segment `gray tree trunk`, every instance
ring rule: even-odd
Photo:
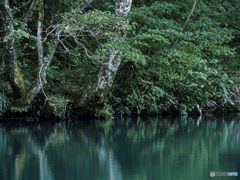
[[[18,67],[16,54],[15,47],[15,39],[16,38],[13,37],[6,39],[6,42],[4,42],[4,50],[2,58],[2,60],[5,64],[5,68],[7,75],[8,78],[12,87],[13,91],[14,98],[18,98],[23,96],[25,94],[26,90],[25,84],[22,76]],[[14,28],[12,14],[9,5],[9,1],[7,0],[3,0],[5,1],[0,1],[0,10],[3,27],[5,32],[5,36],[7,36],[14,32]]]
[[[94,110],[94,108],[99,100],[106,95],[111,87],[118,72],[122,64],[121,59],[121,52],[117,50],[113,50],[106,55],[105,63],[102,64],[97,74],[91,80],[84,85],[75,99],[74,110],[78,115],[85,115],[85,113],[89,113],[89,111]],[[127,16],[131,8],[132,0],[117,0],[116,3],[115,15],[117,16],[122,15]],[[115,33],[118,37],[120,40],[125,38],[127,33],[126,29],[128,25],[128,21],[126,19],[124,23],[114,28]]]

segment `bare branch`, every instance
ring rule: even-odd
[[[36,4],[37,0],[33,0],[28,10],[28,11],[25,16],[20,27],[20,30],[22,28],[24,24],[26,24],[32,15],[34,10],[34,8]]]
[[[195,17],[199,17],[197,16],[208,8],[213,7],[218,3],[220,3],[224,1],[225,0],[220,0],[218,1],[213,4],[209,6],[208,6],[195,15],[193,17],[191,20],[197,18]]]
[[[22,6],[18,7],[18,9],[23,8],[21,7],[27,6],[30,2],[30,0],[29,1],[25,3],[24,2]]]
[[[240,7],[240,6],[238,6],[228,11],[222,12],[223,13],[213,14],[205,14],[202,16],[216,16],[225,14],[239,9]]]
[[[60,36],[62,31],[59,28],[59,26],[56,30],[56,34],[55,32],[56,37],[53,41],[54,46],[52,51],[48,53],[44,59],[48,59],[48,63],[47,66],[48,68],[52,60],[53,55],[55,51],[59,41],[59,36]],[[91,0],[84,0],[82,3],[69,13],[77,13],[81,11],[88,5],[93,1]],[[69,20],[67,21],[65,21],[61,23],[62,25],[67,24],[67,22],[71,21]],[[45,37],[46,39],[49,34]]]
[[[74,55],[76,54],[71,53],[71,52],[59,38],[58,37],[58,41],[62,44],[64,48],[69,54]]]
[[[198,0],[194,0],[194,3],[191,11],[185,23],[182,28],[185,29],[188,23],[192,20],[198,17],[200,13],[201,13],[207,9],[208,8],[214,7],[215,5],[224,1],[225,0],[220,0],[211,5],[210,5],[206,7],[195,15],[190,19],[191,16],[194,11],[196,4]]]
[[[81,46],[84,50],[88,58],[89,58],[98,62],[102,64],[103,64],[105,63],[101,62],[97,60],[101,58],[100,56],[95,56],[94,58],[94,54],[89,50],[81,43],[79,42],[75,36],[72,36],[75,41],[77,45]]]
[[[239,92],[237,88],[237,91],[236,91],[233,93],[228,97],[226,98],[229,100],[225,101],[222,101],[221,104],[220,104],[214,108],[213,109],[206,111],[209,112],[214,111],[216,109],[221,106],[225,106],[223,105],[229,102],[231,105],[231,102],[234,100],[229,99],[238,92]],[[236,101],[239,102],[239,100]],[[226,94],[226,96],[227,96],[227,95]]]
[[[50,49],[48,53],[44,58],[47,63],[46,67],[47,69],[50,65],[52,61],[53,56],[55,52],[59,42],[58,39],[61,34],[62,31],[60,30],[56,30],[55,34],[56,38],[52,41],[53,47],[53,48],[51,51]]]
[[[191,12],[190,12],[186,21],[182,27],[184,29],[185,29],[188,23],[191,19],[190,18],[192,15],[195,9],[196,5],[198,1],[199,0],[194,0],[193,6]]]
[[[91,0],[86,0],[83,2],[73,10],[72,9],[71,13],[79,13],[81,11],[88,5],[93,1]]]
[[[55,28],[48,33],[47,34],[43,40],[44,43],[46,41],[48,36],[55,30],[58,29],[56,28],[60,26],[60,24],[58,24]]]
[[[146,84],[153,85],[153,82],[143,80],[140,76],[141,82],[142,82]]]

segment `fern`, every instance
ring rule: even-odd
[[[5,96],[6,95],[0,92],[0,112],[5,112],[7,108],[7,107],[10,103],[9,99],[10,101],[10,99]]]

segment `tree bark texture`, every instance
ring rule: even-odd
[[[95,77],[85,84],[78,94],[75,99],[74,111],[79,115],[84,115],[87,113],[94,111],[94,106],[95,108],[98,101],[106,95],[111,87],[118,72],[122,64],[121,59],[121,51],[116,50],[112,50],[114,51],[109,52],[106,56],[105,62],[102,64],[98,72],[95,76]],[[127,16],[131,8],[132,0],[117,0],[116,3],[115,15],[118,16],[120,15]],[[125,38],[127,33],[126,29],[128,24],[127,20],[122,24],[115,27],[114,30],[120,40]],[[112,38],[108,39],[111,40]]]
[[[15,37],[10,37],[12,38],[8,38],[4,44],[3,62],[5,63],[6,72],[12,88],[13,92],[14,98],[18,98],[23,96],[25,94],[26,90],[25,84],[17,63],[17,58],[15,48]],[[7,36],[14,31],[13,21],[11,11],[10,9],[8,0],[3,0],[5,1],[0,1],[0,10],[3,26],[5,32],[5,36]]]

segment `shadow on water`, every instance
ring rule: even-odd
[[[85,122],[81,121],[55,122],[8,122],[0,122],[0,180],[54,180],[73,179],[90,180],[94,179],[107,180],[125,180],[129,179],[133,180],[182,179],[210,179],[210,171],[221,172],[240,172],[240,117],[237,115],[230,116],[221,116],[179,117],[181,116],[169,117],[163,116],[138,118],[134,119],[128,118],[122,120],[108,121],[93,121]],[[236,180],[239,176],[230,178]],[[218,179],[224,179],[227,177],[218,177]]]

